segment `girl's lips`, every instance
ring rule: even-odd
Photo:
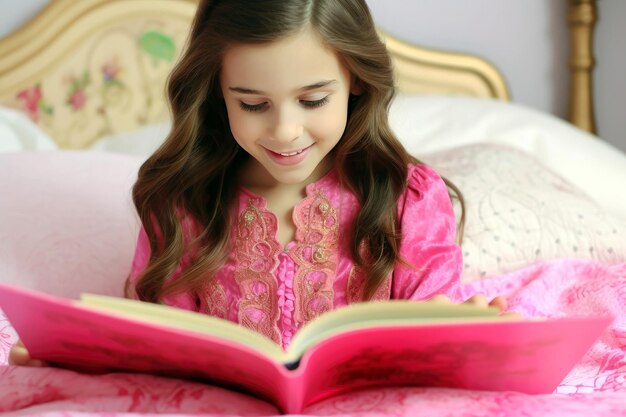
[[[313,145],[309,145],[309,146],[301,150],[289,152],[282,153],[278,153],[270,150],[266,148],[267,153],[273,161],[280,165],[285,165],[285,166],[298,164],[305,159],[307,155],[309,150]]]

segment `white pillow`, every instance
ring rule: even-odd
[[[0,107],[0,152],[10,152],[30,150],[54,150],[58,148],[55,142],[42,130],[22,112],[8,108]]]
[[[73,298],[84,292],[121,295],[124,280],[129,272],[140,224],[130,195],[141,160],[127,156],[79,151],[59,151],[55,152],[17,152],[0,154],[0,282],[36,289],[49,293]]]
[[[491,144],[476,144],[451,149],[428,155],[423,159],[460,188],[466,202],[466,218],[464,239],[462,245],[465,266],[463,280],[467,282],[499,275],[542,260],[562,258],[581,258],[613,263],[626,261],[626,220],[611,214],[590,199],[578,188],[546,167],[534,155],[506,146]]]
[[[89,147],[90,150],[118,153],[140,157],[145,159],[153,153],[160,146],[167,136],[172,124],[168,121],[163,123],[149,125],[132,131],[116,134],[103,137]]]
[[[389,117],[391,127],[408,150],[418,157],[427,153],[473,143],[484,142],[506,145],[523,150],[535,156],[545,165],[577,186],[605,208],[626,218],[626,195],[622,190],[626,180],[626,155],[618,149],[554,116],[515,104],[496,100],[458,97],[399,94],[392,104]]]

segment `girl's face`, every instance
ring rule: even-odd
[[[245,170],[244,185],[260,187],[273,187],[279,185],[305,185],[320,178],[330,169],[332,163],[329,154],[341,138],[346,125],[351,79],[349,72],[340,61],[334,52],[326,47],[310,28],[295,35],[267,44],[256,45],[246,44],[234,46],[228,50],[223,59],[220,83],[227,110],[231,131],[238,144],[253,157]]]

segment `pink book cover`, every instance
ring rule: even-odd
[[[329,337],[309,348],[296,363],[281,363],[250,347],[208,335],[140,321],[85,308],[72,301],[0,284],[0,306],[33,357],[88,372],[130,371],[196,379],[243,391],[266,399],[278,405],[284,413],[300,413],[305,406],[337,394],[372,386],[423,386],[502,391],[517,391],[529,394],[551,393],[612,321],[607,317],[585,317],[544,320],[503,320],[387,325],[350,330]]]

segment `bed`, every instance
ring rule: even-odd
[[[467,291],[509,295],[511,307],[529,316],[559,316],[579,314],[612,314],[616,321],[552,394],[531,396],[512,392],[501,393],[412,387],[371,389],[339,396],[307,407],[305,415],[379,416],[554,415],[626,415],[626,199],[621,191],[626,180],[626,155],[594,135],[589,60],[573,59],[570,98],[570,123],[512,102],[504,76],[492,65],[478,57],[419,47],[399,40],[381,31],[394,60],[399,92],[390,109],[391,127],[409,150],[458,185],[466,198],[467,212],[463,250],[465,266],[462,279]],[[139,224],[129,196],[140,163],[160,144],[170,129],[163,91],[164,81],[183,44],[196,3],[188,0],[55,0],[31,21],[0,42],[0,281],[74,298],[84,291],[121,296],[123,281],[130,267]],[[0,411],[8,415],[118,416],[159,414],[276,416],[279,412],[265,401],[207,384],[134,374],[83,375],[69,370],[0,366]],[[571,1],[569,14],[575,57],[591,56],[590,33],[594,19],[594,1]],[[0,312],[0,363],[6,363],[8,350],[18,337]]]

